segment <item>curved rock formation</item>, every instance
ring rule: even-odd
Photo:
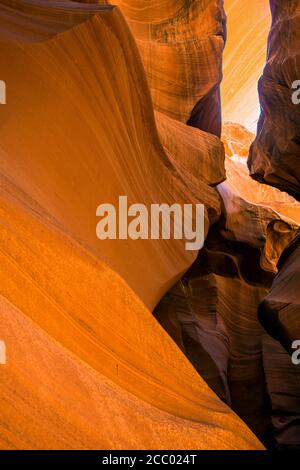
[[[272,434],[271,413],[266,392],[262,352],[262,341],[265,333],[257,318],[257,306],[266,293],[271,277],[264,274],[259,266],[259,251],[242,244],[226,240],[218,234],[219,229],[215,227],[210,233],[205,246],[197,260],[181,282],[175,286],[157,308],[154,314],[185,353],[199,373],[224,402],[231,406],[243,419],[265,445],[271,446],[274,438]]]
[[[299,445],[299,419],[300,413],[299,390],[300,368],[292,365],[291,360],[281,346],[267,335],[259,322],[257,311],[260,304],[262,323],[268,332],[283,342],[289,326],[289,343],[299,335],[299,321],[297,296],[298,252],[290,261],[286,269],[281,269],[281,264],[297,244],[300,219],[300,204],[287,194],[252,180],[248,174],[246,162],[247,146],[254,136],[241,126],[230,124],[224,126],[223,136],[226,152],[226,166],[227,180],[217,187],[223,201],[223,218],[211,228],[204,248],[193,265],[178,284],[166,295],[155,310],[155,316],[186,355],[199,373],[223,401],[231,406],[267,447],[294,448]],[[282,321],[275,301],[277,297],[283,296],[289,305],[282,303]],[[280,255],[279,272],[269,293],[277,263]],[[286,248],[292,239],[291,248]],[[270,306],[266,312],[266,302]]]
[[[210,186],[215,186],[226,179],[225,164],[225,155],[223,145],[219,138],[214,135],[186,125],[167,116],[159,112],[155,112],[156,122],[160,138],[166,152],[170,159],[179,170],[179,171],[193,180],[195,185],[199,185],[203,188],[202,182]]]
[[[241,421],[219,401],[156,322],[151,313],[118,275],[40,215],[34,205],[10,183],[1,188],[1,223],[0,280],[2,299],[0,304],[1,336],[6,343],[7,364],[1,367],[1,402],[5,404],[1,417],[0,448],[153,448],[185,447],[198,448],[259,448],[260,444]],[[136,425],[129,432],[128,423],[132,418]]]
[[[299,220],[295,210],[296,206],[286,194],[293,195],[299,202],[300,150],[300,105],[293,99],[294,83],[300,76],[300,57],[299,53],[300,39],[300,0],[290,0],[283,2],[271,0],[272,26],[269,38],[267,63],[259,85],[260,102],[262,110],[258,126],[257,136],[250,150],[248,164],[252,177],[259,181],[276,187],[283,191],[281,204],[272,205],[277,212],[285,213],[294,220]],[[300,429],[299,425],[300,407],[299,393],[300,387],[300,371],[288,355],[294,353],[293,342],[300,339],[300,314],[298,290],[299,286],[299,231],[297,236],[292,238],[278,260],[276,255],[273,262],[277,264],[278,273],[268,293],[259,305],[258,310],[259,320],[266,330],[276,341],[266,335],[263,342],[264,367],[266,378],[267,389],[272,409],[272,422],[277,444],[283,448],[300,447]],[[285,229],[279,239],[280,243],[288,233]]]
[[[4,403],[0,421],[0,448],[7,449],[143,449],[261,449],[266,446],[295,447],[299,442],[299,369],[295,369],[281,345],[267,335],[256,317],[259,303],[266,329],[287,348],[299,330],[297,287],[300,204],[287,194],[250,179],[246,165],[247,150],[253,137],[244,127],[232,123],[223,127],[223,143],[219,140],[221,116],[219,85],[225,34],[225,19],[222,0],[116,0],[117,8],[109,0],[81,1],[2,0],[0,7],[0,79],[6,81],[7,101],[1,108],[0,145],[0,301],[1,343],[6,345],[6,363],[1,362],[0,400]],[[205,204],[205,246],[201,253],[185,251],[185,240],[137,239],[97,240],[97,205],[110,203],[117,207],[120,195],[128,196],[128,204],[141,203],[149,210],[152,203]],[[271,55],[265,72],[277,79],[283,51],[277,45],[280,28],[276,19],[270,39]],[[272,13],[293,28],[298,20],[298,2],[289,2],[289,11],[274,2]],[[288,54],[281,83],[289,76],[292,62]],[[247,7],[253,16],[260,0]],[[150,311],[170,288],[155,310],[156,320]],[[241,73],[241,90],[249,83]],[[258,18],[265,24],[265,7]],[[282,143],[282,135],[274,133],[273,138]],[[263,126],[254,148],[264,136]],[[252,40],[258,45],[263,36]],[[277,263],[280,271],[274,281]],[[277,132],[281,121],[274,122]],[[273,52],[272,33],[276,39]]]
[[[225,36],[225,17],[223,9],[223,1],[202,0],[188,1],[182,0],[157,2],[157,0],[117,0],[110,2],[118,5],[127,19],[140,50],[149,83],[155,109],[160,112],[174,119],[188,123],[203,130],[217,135],[221,134],[221,112],[219,87],[222,74],[222,54]]]
[[[250,151],[249,164],[250,174],[259,181],[267,183],[287,192],[299,200],[300,196],[300,137],[299,133],[300,121],[300,105],[294,104],[292,98],[294,91],[292,86],[295,81],[300,79],[300,0],[288,0],[283,2],[279,0],[271,0],[271,7],[273,19],[269,40],[267,64],[259,84],[259,89],[262,112],[258,125],[257,137]]]
[[[1,367],[1,402],[5,404],[1,419],[0,448],[111,448],[261,449],[262,445],[242,421],[209,388],[144,305],[152,306],[192,263],[196,255],[185,250],[183,241],[135,241],[127,240],[100,242],[96,238],[96,207],[101,203],[116,203],[118,195],[127,194],[129,203],[141,202],[148,206],[153,202],[173,203],[204,202],[207,209],[205,230],[220,217],[220,198],[213,186],[224,178],[224,148],[214,137],[189,129],[162,116],[157,118],[163,145],[158,135],[148,86],[137,47],[118,8],[107,5],[31,0],[4,0],[0,6],[1,27],[0,56],[1,73],[8,86],[8,103],[1,111],[0,146],[1,171],[0,202],[0,303],[1,337],[6,342],[7,364]],[[223,38],[214,36],[216,19],[213,14],[210,24],[214,37],[208,42],[213,51],[222,46]],[[214,156],[214,175],[203,162],[197,169],[196,159],[212,162]],[[207,16],[216,11],[214,3],[208,2]],[[183,153],[185,144],[190,150],[190,156]],[[175,8],[176,2],[166,2]]]
[[[300,371],[299,366],[293,365],[291,359],[282,346],[268,335],[265,335],[263,342],[263,353],[266,387],[272,410],[271,416],[275,439],[278,447],[282,449],[299,449],[300,443],[300,427],[299,423],[300,409],[300,397],[299,393],[300,383]]]
[[[299,267],[300,245],[300,231],[297,236],[283,253],[278,262],[278,268],[279,272],[274,281],[269,292],[262,302],[259,307],[259,318],[268,333],[280,342],[285,349],[291,354],[295,351],[292,347],[294,341],[300,340],[300,301],[299,297],[300,283]]]
[[[186,251],[183,240],[112,240],[99,241],[95,235],[97,205],[111,202],[117,207],[119,195],[128,195],[128,204],[143,203],[148,207],[153,203],[174,203],[203,202],[210,213],[206,215],[206,229],[220,214],[219,194],[200,181],[193,181],[174,165],[163,149],[156,129],[151,100],[139,54],[128,28],[119,10],[110,6],[49,2],[41,9],[38,2],[17,2],[18,10],[11,8],[8,0],[1,4],[1,14],[9,15],[14,26],[8,34],[3,27],[0,55],[1,74],[8,87],[8,101],[1,114],[5,126],[0,128],[1,150],[1,172],[42,207],[66,231],[95,255],[108,263],[123,276],[148,306],[153,307],[165,292],[195,259],[196,253]],[[211,153],[215,156],[220,175],[224,172],[222,146],[212,143]],[[206,159],[206,154],[199,152],[199,158]],[[20,9],[25,27],[18,17]],[[131,259],[135,259],[135,270],[132,269]],[[37,32],[32,26],[38,22]],[[12,32],[18,40],[12,41]],[[92,62],[86,50],[93,56]],[[51,32],[51,40],[47,40]]]

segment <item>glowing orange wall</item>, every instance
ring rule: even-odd
[[[257,83],[263,70],[266,60],[267,40],[270,27],[271,17],[269,4],[269,0],[224,0],[224,4],[227,16],[227,44],[225,48],[224,55],[223,71],[224,75],[222,87],[223,109],[223,122],[229,121],[241,123],[255,132],[257,120],[259,116],[259,104],[257,90]]]

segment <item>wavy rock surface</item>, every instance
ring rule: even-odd
[[[95,236],[97,206],[102,203],[112,203],[117,207],[119,195],[128,195],[128,205],[142,202],[148,207],[153,203],[188,203],[203,202],[209,211],[206,215],[206,233],[210,222],[216,221],[220,213],[220,203],[218,193],[200,181],[192,182],[182,168],[175,168],[171,160],[164,151],[156,129],[151,100],[142,64],[133,39],[119,10],[110,6],[80,4],[72,2],[58,4],[49,2],[40,9],[37,2],[17,2],[18,10],[12,10],[10,1],[1,3],[1,15],[8,15],[14,26],[8,34],[3,26],[3,38],[0,45],[0,64],[2,77],[8,85],[8,103],[1,112],[1,172],[34,200],[61,226],[75,239],[121,274],[147,305],[153,307],[164,293],[195,259],[196,253],[185,251],[184,241],[118,240],[99,241]],[[211,155],[215,155],[220,175],[223,171],[223,148],[212,143]],[[11,41],[12,32],[19,42]],[[132,269],[131,259],[135,259],[135,270]],[[198,153],[203,160],[206,155]],[[37,32],[33,27],[38,22]],[[190,166],[187,160],[184,167]]]
[[[291,359],[282,346],[276,341],[266,334],[263,340],[263,351],[264,367],[267,391],[269,397],[272,410],[271,416],[275,439],[279,448],[284,449],[299,449],[300,445],[300,396],[299,392],[300,388],[300,373],[299,366],[293,365]]]
[[[257,137],[250,151],[249,168],[252,176],[259,181],[267,183],[287,192],[299,200],[300,196],[300,138],[299,134],[300,118],[300,105],[293,104],[292,97],[293,91],[292,86],[293,82],[300,79],[300,0],[289,0],[282,2],[278,0],[271,0],[271,5],[273,20],[269,40],[267,63],[259,85],[260,100],[262,109],[262,113],[259,120]]]
[[[205,249],[201,252],[197,260],[181,282],[171,290],[167,297],[162,301],[155,311],[156,317],[180,346],[200,374],[224,402],[231,406],[265,444],[269,446],[273,441],[271,415],[265,385],[262,351],[262,341],[265,333],[257,318],[257,306],[266,293],[271,278],[263,273],[259,265],[259,251],[242,244],[229,241],[218,235],[218,230],[215,226],[206,241]]]
[[[158,121],[166,152],[158,136],[147,82],[135,43],[119,10],[110,6],[69,2],[5,1],[0,6],[1,27],[0,56],[1,73],[8,86],[8,105],[1,109],[0,264],[0,302],[1,336],[6,343],[7,363],[1,367],[0,399],[5,406],[1,416],[0,448],[158,448],[257,449],[263,447],[247,427],[210,389],[157,322],[145,305],[153,306],[166,290],[194,260],[196,253],[186,252],[182,241],[133,242],[127,241],[100,244],[95,235],[97,205],[103,202],[115,203],[119,195],[128,194],[129,202],[165,202],[204,202],[207,208],[206,228],[220,216],[220,199],[213,186],[224,178],[223,147],[212,137],[205,142],[202,134],[175,125],[163,117]],[[211,163],[214,154],[216,174],[211,173],[203,162],[193,176],[197,155]],[[190,159],[182,153],[185,141],[191,150]]]
[[[294,366],[288,354],[279,343],[268,336],[257,319],[257,307],[266,294],[272,280],[272,276],[261,270],[259,263],[260,255],[258,251],[246,245],[226,240],[218,235],[215,227],[206,241],[206,246],[193,266],[181,281],[172,289],[155,310],[155,315],[189,359],[199,373],[223,401],[229,405],[239,415],[266,446],[270,448],[299,448],[299,425],[300,407],[299,396],[300,378],[299,366]]]
[[[7,183],[1,190],[0,272],[1,300],[0,306],[1,336],[6,343],[7,364],[1,367],[0,401],[5,404],[1,412],[0,448],[6,448],[174,448],[259,448],[260,444],[241,421],[219,401],[156,322],[151,313],[118,275],[45,219],[29,199],[18,193],[13,185]]]
[[[292,343],[300,339],[300,306],[299,291],[300,285],[299,266],[300,244],[300,232],[283,253],[279,260],[278,267],[279,272],[274,281],[268,294],[260,305],[259,312],[260,321],[271,336],[280,341],[284,348],[291,354],[293,353]]]
[[[172,118],[189,124],[216,135],[220,135],[221,129],[220,93],[219,88],[222,72],[222,52],[224,47],[225,27],[225,18],[222,0],[187,1],[183,0],[170,1],[166,0],[158,2],[154,0],[118,0],[110,2],[118,5],[128,21],[141,53],[151,91],[155,109],[160,112]]]
[[[298,326],[298,252],[291,255],[292,247],[296,246],[300,220],[300,204],[289,195],[269,186],[261,184],[251,179],[247,170],[245,150],[254,136],[241,126],[230,124],[224,126],[223,136],[226,152],[226,164],[227,180],[217,187],[223,200],[223,218],[211,229],[203,249],[194,264],[181,280],[164,298],[155,310],[155,316],[186,355],[199,373],[222,400],[233,408],[267,447],[299,447],[299,423],[300,409],[299,404],[300,368],[293,365],[287,353],[278,342],[271,339],[262,327],[261,322],[269,333],[283,343],[289,331],[289,344],[300,334]],[[279,266],[279,274],[275,279],[269,293],[279,257],[286,259],[286,267]],[[262,305],[260,323],[257,314],[260,303]],[[286,248],[292,239],[293,243],[290,248]],[[266,312],[266,303],[271,304]]]
[[[270,302],[266,328],[286,346],[298,329],[298,301],[292,291],[297,285],[299,253],[286,245],[296,246],[300,220],[300,205],[288,195],[250,179],[244,162],[252,136],[245,128],[232,124],[224,127],[227,181],[225,175],[223,145],[216,135],[220,135],[220,81],[225,32],[223,1],[116,0],[120,10],[108,1],[77,1],[3,0],[0,7],[0,76],[8,85],[7,105],[1,109],[0,134],[0,306],[1,338],[6,344],[8,364],[1,366],[0,400],[5,403],[1,418],[0,448],[54,448],[261,449],[260,438],[267,446],[292,447],[299,445],[299,369],[294,369],[283,346],[266,335],[256,315],[260,301]],[[205,203],[205,246],[194,263],[197,253],[186,251],[182,240],[118,240],[102,242],[96,239],[96,208],[101,202],[117,205],[119,195],[128,194],[128,203]],[[157,322],[150,311],[172,285],[176,284],[154,311],[165,331]],[[246,67],[238,85],[243,92],[255,75],[245,80]],[[265,4],[253,32],[266,21]],[[254,14],[259,0],[242,8]],[[252,35],[257,48],[263,39],[264,29],[258,39]],[[280,255],[279,274],[272,283]],[[287,295],[276,308],[283,289]],[[234,101],[227,97],[228,110]],[[175,284],[192,263],[191,269]],[[279,11],[274,1],[273,15]],[[250,55],[242,54],[247,63]]]

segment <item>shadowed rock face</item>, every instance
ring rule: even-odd
[[[183,278],[168,294],[155,309],[155,315],[209,385],[249,426],[267,447],[296,447],[299,443],[299,427],[300,405],[299,398],[300,368],[293,366],[288,354],[278,342],[268,336],[258,319],[257,310],[264,298],[272,300],[272,291],[283,275],[283,283],[279,284],[274,296],[286,293],[290,303],[298,294],[299,288],[297,253],[292,267],[286,275],[281,265],[296,245],[300,219],[300,204],[289,195],[267,185],[261,184],[249,177],[246,164],[247,154],[246,150],[254,136],[241,126],[227,123],[223,128],[223,140],[226,152],[225,164],[227,179],[217,187],[223,202],[223,218],[211,228],[203,249],[193,265]],[[294,315],[289,318],[290,326],[296,328],[293,333],[297,335],[298,307],[296,299],[294,305],[289,305],[289,311]],[[264,315],[263,324],[268,332],[275,336],[273,325],[277,319],[275,308],[272,317]],[[275,275],[277,262],[280,271],[269,294],[267,294]],[[295,241],[286,249],[291,239]],[[281,337],[285,327],[281,326]]]
[[[272,281],[273,275],[262,270],[260,266],[260,252],[246,244],[225,240],[220,234],[221,227],[214,226],[206,240],[205,247],[194,264],[185,276],[168,294],[157,307],[154,314],[215,393],[237,413],[267,447],[296,448],[300,445],[299,419],[300,413],[300,367],[293,365],[289,356],[282,346],[268,335],[259,322],[257,315],[258,306],[267,293]]]
[[[257,138],[251,148],[248,164],[252,177],[260,181],[277,187],[282,190],[287,192],[299,200],[300,196],[300,105],[293,104],[292,97],[293,91],[292,86],[293,82],[300,79],[300,0],[271,0],[271,7],[273,20],[269,40],[267,63],[262,77],[259,84],[259,92],[262,111],[258,126]]]
[[[295,351],[292,347],[293,341],[300,340],[300,271],[299,267],[300,253],[300,232],[297,237],[283,253],[278,264],[279,273],[276,277],[268,294],[259,306],[259,318],[268,333],[280,342],[287,351],[291,354]]]
[[[257,305],[265,294],[272,277],[264,274],[259,266],[259,252],[243,244],[229,242],[219,235],[219,228],[215,227],[208,236],[205,248],[184,278],[169,294],[156,309],[155,314],[164,327],[169,330],[172,337],[180,346],[200,374],[221,399],[231,406],[234,410],[252,429],[265,445],[270,445],[273,439],[269,401],[266,394],[262,352],[262,342],[264,331],[257,319]],[[251,258],[251,263],[246,261]]]
[[[263,75],[259,83],[259,92],[262,111],[258,125],[257,137],[251,147],[248,163],[251,175],[254,179],[276,187],[300,200],[300,105],[293,103],[292,96],[293,92],[292,83],[300,78],[300,0],[289,0],[282,2],[278,0],[271,0],[272,20],[272,28],[270,33],[267,62]],[[268,293],[258,306],[258,318],[271,338],[267,335],[263,341],[263,352],[267,391],[272,409],[272,423],[277,444],[284,448],[300,445],[300,427],[299,423],[300,405],[300,387],[299,366],[293,365],[289,356],[295,351],[292,347],[293,341],[300,339],[300,271],[299,267],[300,251],[298,234],[283,252],[277,266],[278,272]]]

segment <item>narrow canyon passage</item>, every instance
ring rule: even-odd
[[[0,82],[5,85],[0,109],[0,346],[4,347],[0,367],[0,449],[160,449],[235,450],[273,448],[296,448],[300,446],[300,366],[292,361],[291,343],[300,338],[299,306],[300,146],[300,106],[292,104],[292,83],[300,78],[300,0],[172,0],[1,0],[0,5]],[[98,208],[101,203],[116,208],[122,194],[130,205],[141,204],[150,210],[153,204],[203,206],[203,236],[206,240],[200,252],[186,250],[184,238],[97,237]]]
[[[258,83],[266,63],[268,37],[271,25],[270,3],[266,0],[247,1],[225,0],[224,5],[227,16],[227,38],[223,58],[223,78],[221,86],[222,107],[223,113],[222,138],[225,148],[226,181],[217,187],[223,201],[223,218],[211,228],[203,249],[193,265],[176,286],[171,289],[154,311],[154,315],[186,355],[199,373],[222,400],[228,404],[249,426],[267,448],[300,447],[300,370],[292,363],[287,351],[291,354],[290,345],[300,332],[299,300],[289,307],[290,315],[284,327],[289,328],[289,335],[283,344],[278,343],[281,337],[273,322],[272,313],[268,316],[262,302],[270,290],[277,271],[276,264],[284,248],[295,236],[300,219],[299,203],[286,193],[251,179],[247,165],[250,148],[255,139],[260,110]],[[294,260],[294,278],[300,287],[300,272],[295,251]],[[287,291],[282,306],[288,306],[295,296]],[[269,219],[265,232],[257,225],[257,221]],[[292,274],[281,287],[289,291],[288,282],[293,283]],[[294,221],[293,235],[289,235],[291,221]],[[259,239],[264,232],[267,236],[262,244]],[[276,283],[280,283],[281,275],[276,277]],[[259,318],[257,312],[261,303]],[[267,296],[272,300],[272,293]]]

